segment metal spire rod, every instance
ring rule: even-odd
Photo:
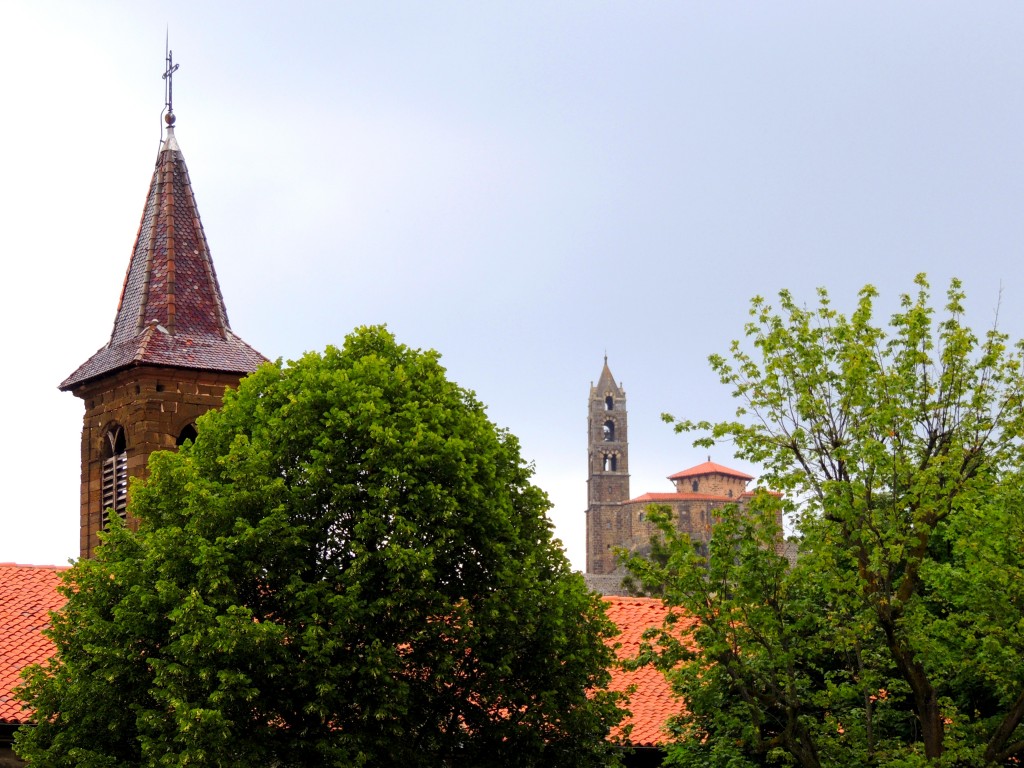
[[[173,92],[172,85],[173,73],[178,70],[179,65],[173,63],[173,53],[169,48],[169,33],[168,38],[165,42],[166,62],[166,69],[162,76],[165,81],[165,86],[166,106],[168,115],[173,115]]]

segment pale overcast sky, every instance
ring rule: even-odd
[[[951,275],[965,279],[974,324],[990,325],[1001,293],[1000,326],[1017,338],[1024,333],[1024,2],[364,2],[63,2],[6,0],[0,4],[0,317],[8,345],[0,389],[7,425],[1,451],[0,561],[61,564],[78,555],[80,401],[55,386],[108,339],[158,146],[166,27],[179,71],[174,80],[176,125],[234,330],[267,356],[290,358],[341,340],[356,325],[386,322],[403,343],[439,349],[452,378],[477,392],[495,422],[516,433],[555,505],[552,517],[576,567],[584,566],[587,395],[605,354],[628,395],[632,494],[672,490],[666,476],[707,458],[658,420],[662,410],[693,418],[731,416],[730,396],[710,372],[705,359],[741,335],[750,297],[788,287],[811,303],[815,286],[826,286],[844,307],[864,283],[876,284],[889,308],[919,270],[928,272],[940,297]],[[756,474],[720,445],[712,458]]]

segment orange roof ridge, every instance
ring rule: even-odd
[[[713,474],[721,474],[742,479],[749,480],[755,479],[752,476],[738,470],[732,469],[716,463],[709,460],[703,463],[670,475],[668,479],[673,480],[695,476]]]
[[[713,501],[734,502],[738,499],[748,496],[753,496],[753,492],[744,492],[737,496],[730,497],[726,495],[696,492],[646,492],[640,496],[630,499],[625,503],[644,502],[697,501]]]
[[[66,565],[32,564],[8,561],[6,562],[0,562],[0,567],[38,569],[60,571],[69,569],[72,566]]]

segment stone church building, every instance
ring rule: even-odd
[[[642,553],[649,550],[651,538],[657,529],[646,517],[651,504],[667,506],[678,529],[688,534],[697,545],[707,547],[718,509],[730,503],[746,505],[754,494],[746,488],[753,476],[710,461],[675,473],[667,478],[675,485],[672,492],[650,492],[634,497],[630,496],[628,441],[628,416],[625,391],[612,375],[606,358],[597,384],[591,386],[588,407],[588,506],[586,512],[586,576],[591,587],[604,594],[620,594],[623,571],[615,552],[619,549]],[[778,521],[781,529],[782,520],[780,511]]]

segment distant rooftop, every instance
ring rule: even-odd
[[[673,480],[713,474],[719,474],[747,480],[753,480],[753,476],[747,474],[710,461],[705,462],[672,475],[667,479]]]

